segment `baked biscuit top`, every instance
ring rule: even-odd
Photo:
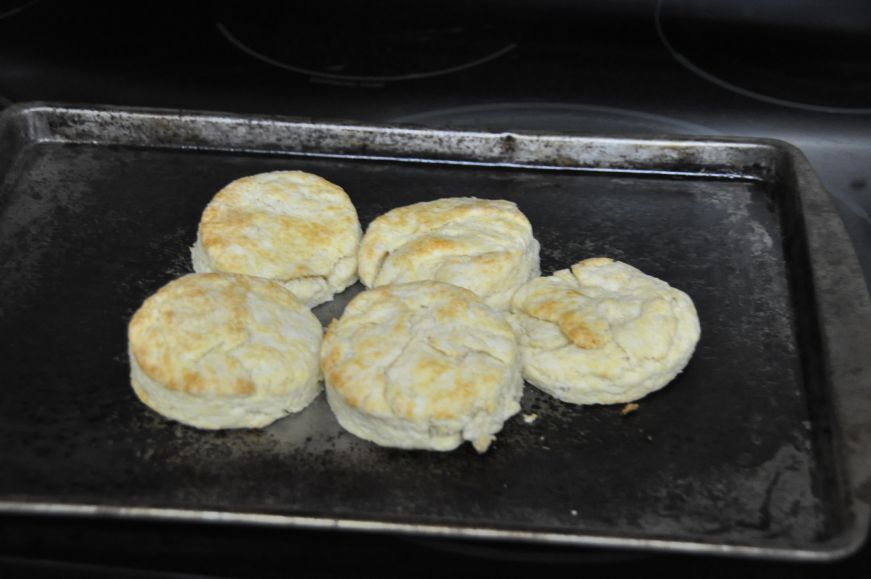
[[[258,276],[281,281],[307,277],[329,277],[340,261],[350,256],[355,258],[361,234],[357,213],[349,197],[342,188],[318,176],[300,171],[278,171],[244,177],[232,182],[216,194],[204,211],[199,226],[199,240],[212,270]]]
[[[519,380],[519,360],[515,335],[502,315],[484,304],[470,291],[440,282],[423,282],[385,286],[361,293],[349,303],[341,319],[333,322],[326,332],[321,357],[325,380],[349,405],[372,416],[459,423],[480,412],[496,413],[504,405],[507,389]]]
[[[530,222],[513,202],[462,197],[418,203],[392,210],[374,220],[369,226],[361,243],[359,257],[359,273],[361,281],[368,287],[422,280],[443,281],[468,288],[496,308],[506,308],[514,289],[539,273],[539,244],[534,238]]]
[[[145,374],[168,389],[196,396],[223,397],[244,397],[260,395],[279,395],[288,389],[305,382],[318,370],[317,361],[322,332],[320,324],[312,313],[279,284],[264,279],[238,275],[206,273],[186,275],[169,283],[147,299],[133,317],[128,328],[130,353]]]
[[[526,379],[564,400],[579,403],[611,403],[634,400],[664,385],[683,369],[693,352],[700,336],[699,320],[692,300],[682,291],[629,265],[607,258],[592,258],[580,262],[551,276],[535,279],[520,288],[513,297],[510,320],[519,337]]]

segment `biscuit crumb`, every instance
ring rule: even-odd
[[[481,436],[472,441],[472,445],[478,454],[484,454],[489,448],[492,442],[495,438],[495,436],[486,436]]]
[[[623,407],[621,411],[621,415],[625,416],[638,410],[640,404],[634,403],[628,403]]]
[[[525,424],[532,424],[537,421],[539,417],[536,413],[531,413],[533,414],[523,414],[523,420]]]

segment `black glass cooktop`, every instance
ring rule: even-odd
[[[609,135],[632,134],[734,135],[783,139],[801,147],[832,194],[855,245],[867,280],[871,275],[871,4],[850,0],[837,7],[811,0],[707,2],[696,0],[634,0],[618,3],[498,0],[428,2],[326,0],[318,3],[276,5],[258,2],[121,4],[16,0],[0,3],[0,107],[32,100],[238,112],[472,128],[562,131]],[[695,558],[334,533],[248,529],[242,534],[231,528],[0,517],[0,572],[51,576],[176,576],[180,573],[268,577],[299,570],[319,576],[369,575],[408,576],[444,574],[458,568],[485,569],[502,574],[574,576],[588,568],[605,577],[644,572],[759,577],[862,577],[870,564],[868,550],[846,562],[825,566]]]

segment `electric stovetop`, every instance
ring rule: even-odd
[[[843,2],[836,11],[812,2],[750,2],[709,3],[691,0],[635,0],[611,7],[569,2],[458,2],[421,3],[325,1],[310,5],[233,2],[197,7],[161,2],[121,10],[120,6],[20,0],[0,4],[0,106],[29,101],[140,106],[484,129],[564,131],[600,135],[732,135],[783,139],[802,149],[832,195],[856,249],[867,280],[871,277],[871,10],[863,2]],[[212,576],[276,576],[294,568],[325,576],[434,574],[464,567],[511,573],[577,574],[590,566],[605,577],[638,570],[775,577],[862,576],[870,561],[867,549],[845,562],[822,566],[521,546],[318,532],[249,529],[241,539],[236,531],[217,527],[20,518],[0,518],[0,567],[31,574],[171,576],[192,572]]]

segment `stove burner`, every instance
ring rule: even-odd
[[[233,18],[231,14],[222,15],[215,26],[227,41],[250,56],[275,67],[306,75],[316,79],[341,83],[380,84],[387,82],[428,78],[466,70],[499,58],[512,51],[516,45],[501,38],[496,26],[488,22],[486,16],[442,7],[379,2],[355,2],[339,1],[294,5],[287,8],[269,6],[268,10],[245,4],[245,18]]]
[[[0,20],[2,20],[14,16],[40,2],[42,0],[19,0],[0,4]]]
[[[855,0],[834,10],[829,4],[806,0],[798,0],[786,9],[786,4],[770,3],[780,11],[773,11],[764,4],[754,5],[750,13],[745,2],[721,3],[714,6],[702,0],[686,0],[676,3],[658,0],[655,12],[655,26],[661,42],[680,64],[701,78],[722,88],[749,98],[775,105],[816,112],[866,114],[871,111],[871,41],[868,29],[871,24],[871,12],[865,0]]]
[[[553,103],[498,103],[485,105],[449,108],[406,115],[392,119],[395,123],[418,123],[438,126],[503,130],[541,130],[602,135],[632,135],[674,133],[690,135],[715,135],[719,131],[697,124],[659,115],[626,109],[602,106]]]

